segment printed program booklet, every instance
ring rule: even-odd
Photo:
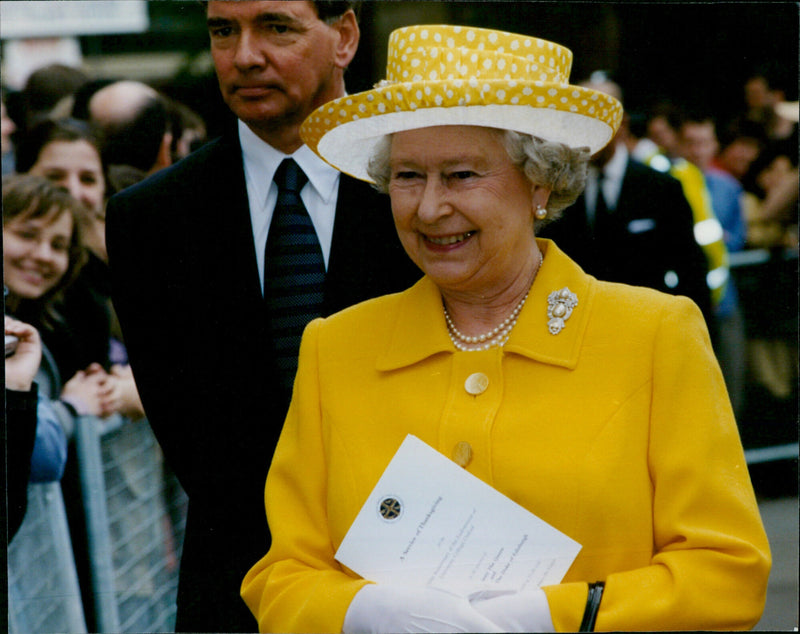
[[[581,545],[462,468],[416,437],[408,435],[392,459],[357,516],[336,553],[337,560],[364,578],[379,583],[428,586],[466,596],[479,591],[513,591],[559,583],[580,551]]]

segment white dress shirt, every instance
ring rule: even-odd
[[[262,289],[264,281],[264,261],[268,232],[278,195],[277,185],[273,181],[274,175],[283,158],[293,158],[308,177],[308,182],[301,192],[301,198],[308,212],[320,243],[326,268],[329,261],[340,173],[321,159],[304,145],[289,157],[262,140],[242,121],[238,121],[238,129],[242,149],[246,184],[257,260]]]
[[[603,168],[602,188],[608,211],[612,211],[616,208],[624,176],[629,158],[629,154],[623,143],[618,143],[613,156]],[[593,225],[597,198],[599,170],[590,164],[585,190],[586,211],[590,226]]]

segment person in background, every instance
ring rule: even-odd
[[[42,177],[26,175],[13,175],[4,178],[2,191],[3,213],[3,280],[7,288],[6,309],[10,315],[35,327],[42,335],[42,339],[58,340],[64,324],[57,310],[60,298],[77,277],[85,260],[85,255],[81,242],[81,215],[87,212],[69,194]],[[71,435],[76,415],[99,415],[103,412],[101,403],[111,389],[105,382],[105,373],[99,365],[91,365],[72,374],[62,374],[48,346],[44,344],[38,384],[40,393],[49,398],[67,435]]]
[[[628,132],[628,122],[624,115],[620,129],[610,143],[592,157],[589,168],[586,190],[558,221],[543,228],[541,236],[552,239],[588,273],[602,280],[645,286],[668,293],[690,297],[700,308],[708,320],[712,318],[710,293],[706,281],[708,266],[705,256],[695,240],[692,211],[677,180],[632,159],[625,143]],[[620,86],[604,75],[596,75],[582,85],[623,100]]]
[[[101,417],[106,415],[108,404],[117,402],[120,382],[98,361],[91,361],[76,336],[74,323],[64,316],[64,299],[80,276],[87,257],[82,233],[88,210],[63,187],[41,176],[28,174],[6,176],[2,186],[3,220],[3,279],[9,290],[6,306],[11,315],[36,327],[43,341],[42,361],[36,380],[39,392],[49,400],[68,439],[72,439],[78,418],[86,416]],[[82,587],[89,587],[90,563],[80,482],[80,470],[75,443],[69,441],[67,463],[61,482],[78,576]]]
[[[33,127],[42,121],[51,118],[56,118],[69,110],[68,104],[76,92],[91,80],[89,76],[81,69],[58,63],[53,63],[37,69],[28,77],[23,88],[18,95],[23,132]]]
[[[172,143],[171,148],[172,162],[176,162],[184,158],[207,142],[207,132],[205,123],[201,116],[184,104],[174,99],[168,99],[167,106],[170,118],[170,125],[172,132]]]
[[[270,534],[263,511],[263,483],[291,397],[300,333],[314,314],[329,314],[367,298],[406,288],[421,275],[401,248],[384,200],[368,185],[338,173],[308,149],[298,135],[301,123],[315,107],[345,94],[344,73],[356,53],[360,35],[354,3],[291,1],[204,2],[212,55],[222,96],[236,118],[230,129],[183,160],[112,197],[108,203],[107,236],[113,300],[146,414],[166,458],[190,499],[181,563],[176,627],[178,631],[254,631],[256,623],[239,595],[240,579],[269,545]],[[290,241],[302,241],[303,268],[290,261]]]
[[[672,176],[680,182],[684,195],[693,211],[695,240],[702,248],[708,263],[708,271],[706,279],[711,295],[712,314],[708,318],[709,327],[713,334],[716,328],[714,312],[725,296],[730,278],[729,255],[724,238],[724,230],[715,214],[705,178],[701,170],[682,156],[679,133],[683,115],[681,109],[669,102],[663,102],[655,105],[649,115],[647,126],[647,136],[659,146],[659,152],[645,161],[647,165]]]
[[[678,130],[681,155],[703,172],[715,216],[723,230],[723,238],[728,254],[743,250],[746,242],[746,223],[742,206],[743,188],[735,178],[713,166],[713,159],[718,153],[719,145],[716,134],[716,123],[710,115],[686,112]],[[737,419],[742,417],[744,405],[746,358],[746,340],[744,320],[739,303],[738,294],[734,279],[730,278],[725,286],[725,291],[715,307],[714,315],[716,326],[714,333],[714,347],[722,368]]]
[[[775,69],[763,68],[755,71],[748,77],[743,86],[743,92],[746,109],[742,116],[744,120],[751,121],[761,126],[765,134],[770,141],[776,141],[786,139],[792,136],[797,128],[797,121],[782,115],[778,105],[786,101],[786,92],[779,82]]]
[[[100,152],[101,144],[99,133],[83,122],[71,119],[57,120],[46,120],[29,131],[17,150],[17,168],[19,173],[26,173],[42,177],[63,188],[77,201],[83,204],[85,211],[80,217],[80,234],[89,261],[105,258],[104,242],[102,238],[106,184],[106,175]],[[109,339],[108,315],[103,305],[95,300],[94,293],[80,282],[77,287],[72,283],[67,292],[69,296],[61,305],[65,339],[58,342],[48,341],[48,335],[44,334],[45,342],[56,357],[63,375],[69,376],[93,363],[107,367]]]
[[[171,148],[173,140],[168,109],[165,99],[155,90],[144,83],[124,80],[111,83],[95,92],[89,100],[89,121],[103,134],[102,158],[106,166],[129,165],[147,174],[151,174],[172,164]]]
[[[107,415],[117,411],[137,419],[144,414],[132,374],[123,359],[111,359],[111,325],[113,321],[109,298],[105,229],[106,169],[101,157],[101,134],[87,123],[72,119],[44,121],[31,129],[18,149],[18,171],[41,176],[62,187],[86,208],[80,216],[82,242],[87,251],[87,258],[79,276],[65,291],[59,309],[62,320],[58,335],[45,330],[43,337],[58,364],[62,376],[70,376],[89,367],[102,368],[110,389],[100,414]]]
[[[17,162],[16,171],[21,174],[30,173],[44,177],[69,191],[72,196],[84,205],[90,213],[99,213],[103,209],[106,184],[105,179],[105,169],[100,155],[101,139],[99,132],[81,121],[72,119],[48,120],[40,122],[28,131],[17,149]]]
[[[60,480],[67,460],[67,441],[65,433],[48,399],[38,393],[38,387],[34,380],[40,366],[42,354],[42,344],[37,330],[32,326],[5,315],[4,320],[5,336],[14,338],[13,349],[5,353],[5,400],[3,470],[5,480],[8,544],[13,539],[23,522],[27,506],[27,486],[29,482],[36,483],[54,482]]]
[[[387,191],[401,243],[426,276],[407,291],[378,298],[309,324],[304,333],[293,399],[268,477],[264,496],[273,545],[242,581],[242,594],[264,632],[508,632],[744,629],[756,625],[763,610],[770,567],[769,548],[730,405],[702,315],[692,300],[645,288],[601,281],[587,274],[552,241],[537,238],[539,227],[572,203],[583,187],[589,158],[613,138],[622,117],[621,104],[607,94],[568,84],[571,51],[533,37],[469,27],[423,25],[398,29],[390,35],[386,80],[370,91],[345,97],[311,113],[302,129],[303,138],[326,161]],[[425,584],[375,583],[360,577],[334,559],[338,547],[399,445],[410,433],[583,546],[560,583],[514,591],[458,595]],[[377,557],[392,565],[381,544],[372,541]],[[524,57],[529,46],[544,59],[534,64]]]
[[[752,382],[777,402],[790,403],[796,398],[798,383],[798,350],[795,337],[797,320],[796,268],[787,267],[786,252],[793,251],[795,259],[798,246],[798,192],[800,185],[796,138],[769,145],[753,164],[744,198],[745,213],[747,218],[747,241],[750,248],[771,250],[771,257],[764,267],[765,275],[758,285],[759,310],[751,319],[751,332],[747,342],[748,368]]]
[[[784,142],[774,143],[767,148],[753,164],[751,171],[746,180],[745,209],[748,224],[747,233],[748,245],[755,248],[767,248],[771,249],[784,247],[798,248],[798,190],[799,186],[798,171],[797,141],[790,139]]]
[[[783,117],[795,124],[794,132],[786,139],[770,143],[753,163],[748,173],[743,179],[747,191],[748,239],[754,246],[774,247],[778,246],[797,247],[798,241],[798,167],[797,163],[798,131],[796,124],[800,118],[800,105],[796,102],[779,102],[776,107]]]
[[[648,164],[649,160],[660,153],[660,149],[656,143],[647,137],[647,115],[643,112],[626,110],[623,118],[623,122],[618,133],[622,142],[624,143],[632,159],[644,164]]]
[[[710,163],[716,169],[727,173],[743,184],[752,164],[759,156],[766,145],[767,141],[762,128],[758,124],[748,121],[734,121],[723,127],[719,134],[719,150]]]
[[[736,179],[715,166],[714,159],[718,154],[720,147],[716,131],[716,123],[711,115],[688,113],[683,117],[679,130],[680,154],[701,170],[704,174],[714,210],[724,232],[724,239],[730,253],[739,251],[745,246],[746,234],[741,206],[743,189]]]

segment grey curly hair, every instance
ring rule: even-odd
[[[563,144],[549,141],[527,134],[506,130],[496,129],[512,162],[520,168],[531,182],[551,190],[548,205],[548,214],[546,219],[534,221],[536,231],[542,226],[560,217],[562,211],[574,203],[584,188],[587,176],[587,168],[590,156],[588,148],[571,148]],[[387,194],[391,176],[390,159],[392,135],[387,135],[376,145],[368,164],[367,172],[374,181],[376,189]]]

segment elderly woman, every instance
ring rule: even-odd
[[[266,509],[274,540],[270,551],[246,576],[241,593],[264,631],[524,631],[733,629],[753,627],[763,610],[770,555],[724,384],[699,309],[689,300],[646,289],[602,282],[586,274],[551,242],[535,239],[536,228],[571,203],[583,188],[586,160],[613,136],[622,112],[614,99],[567,83],[572,54],[561,46],[530,37],[473,28],[420,26],[400,29],[390,37],[388,79],[374,89],[321,107],[304,123],[304,138],[326,161],[389,192],[396,226],[406,251],[426,276],[408,291],[370,301],[309,325],[304,335],[292,403],[266,485]],[[583,546],[560,583],[498,596],[461,596],[430,588],[373,583],[340,564],[334,556],[360,508],[408,433],[453,459],[478,478]]]

